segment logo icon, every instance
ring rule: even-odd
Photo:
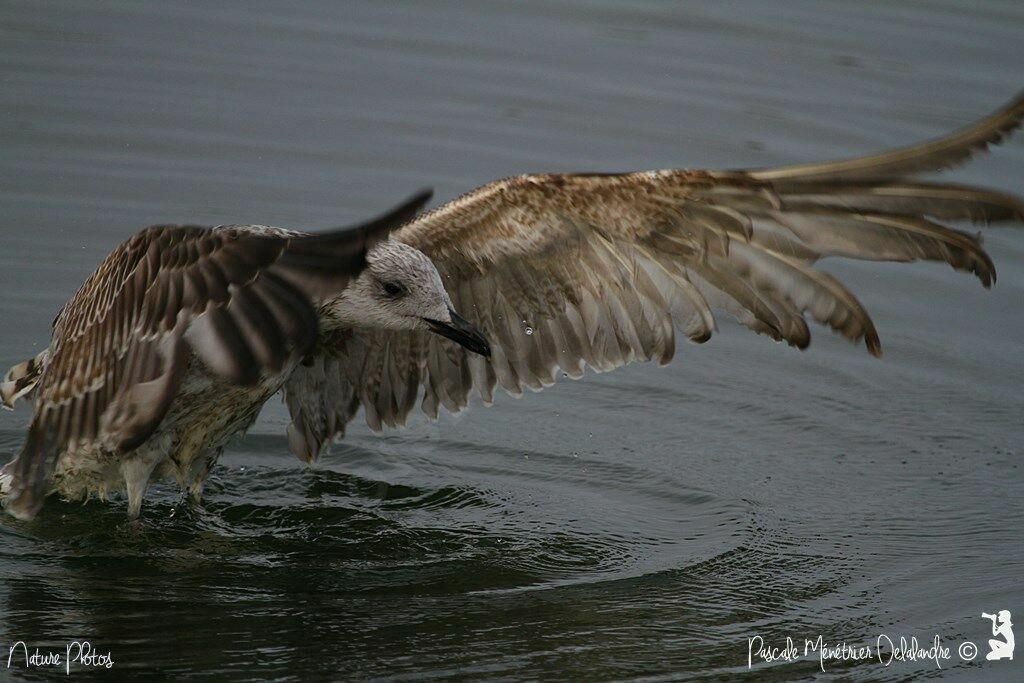
[[[1013,654],[1015,646],[1015,640],[1012,628],[1011,615],[1010,610],[1001,610],[996,614],[982,613],[982,617],[992,621],[992,634],[994,638],[989,640],[990,651],[985,658],[990,661],[1005,659],[1013,660]]]

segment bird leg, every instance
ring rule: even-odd
[[[161,456],[157,453],[151,451],[136,455],[123,461],[121,465],[122,475],[125,481],[128,500],[128,517],[134,519],[138,517],[140,512],[143,496],[148,485],[149,480],[156,466],[161,460]]]
[[[217,460],[223,452],[223,446],[212,451],[209,451],[194,459],[191,464],[190,470],[189,483],[187,489],[187,496],[190,503],[196,505],[200,504],[205,481]]]

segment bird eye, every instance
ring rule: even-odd
[[[392,281],[387,282],[383,283],[383,287],[386,293],[391,296],[397,296],[404,292],[404,287],[400,283]]]

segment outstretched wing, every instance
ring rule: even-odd
[[[810,341],[807,317],[880,354],[881,346],[872,320],[854,295],[834,277],[814,266],[824,256],[893,261],[933,260],[975,274],[987,288],[996,280],[993,264],[976,237],[944,225],[943,221],[991,222],[1024,219],[1024,204],[1019,198],[983,188],[917,181],[908,176],[963,161],[1019,124],[1024,113],[1024,93],[994,115],[949,137],[888,153],[853,160],[770,169],[718,172],[671,170],[605,175],[526,175],[493,182],[420,217],[392,236],[426,253],[438,267],[457,311],[487,332],[493,353],[489,359],[469,353],[443,338],[423,333],[370,333],[340,352],[345,387],[362,406],[373,429],[402,424],[423,390],[422,409],[433,417],[441,406],[456,412],[466,405],[472,388],[488,403],[497,384],[513,394],[551,384],[560,371],[578,378],[586,365],[601,372],[635,361],[669,362],[674,352],[676,327],[695,342],[707,341],[715,327],[714,310],[726,310],[754,331],[803,349]],[[292,433],[304,436],[299,450],[315,454],[339,420],[310,420],[310,409],[293,415]]]
[[[254,384],[266,373],[278,373],[291,359],[310,353],[316,341],[319,327],[314,302],[341,289],[362,269],[368,243],[383,236],[412,217],[430,196],[423,192],[380,218],[356,227],[314,236],[264,226],[230,226],[211,229],[192,226],[155,226],[142,231],[114,250],[59,314],[38,386],[38,397],[25,444],[14,465],[9,510],[22,517],[32,517],[42,503],[47,481],[61,452],[76,444],[96,442],[116,453],[143,444],[163,418],[176,391],[187,349],[197,354],[216,375],[236,384]]]

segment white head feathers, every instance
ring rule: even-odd
[[[395,330],[406,329],[428,329],[426,319],[447,323],[451,322],[451,300],[434,265],[428,257],[417,249],[396,241],[389,240],[378,243],[367,253],[366,268],[339,296],[326,304],[320,321],[327,325]]]

